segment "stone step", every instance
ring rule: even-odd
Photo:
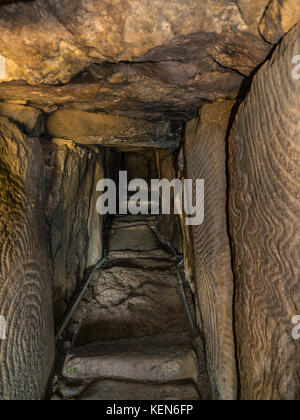
[[[193,400],[199,400],[200,398],[197,388],[193,382],[180,383],[148,383],[132,381],[126,381],[106,379],[106,380],[97,381],[88,387],[77,399],[80,400],[111,400],[115,401],[119,400],[123,401],[130,400],[136,401],[147,400],[159,401],[176,400],[186,401]]]
[[[113,223],[126,223],[141,222],[145,222],[149,223],[154,224],[157,222],[157,217],[159,216],[151,215],[140,215],[142,214],[137,215],[133,215],[127,214],[129,215],[116,215],[113,220]]]
[[[157,269],[161,270],[174,269],[178,262],[175,257],[169,256],[171,255],[161,249],[157,249],[152,251],[113,251],[109,252],[109,255],[111,262],[112,260],[115,266],[133,266],[138,268],[151,269]]]
[[[176,270],[160,270],[154,266],[151,270],[142,268],[133,267],[115,266],[103,272],[97,272],[91,285],[75,314],[69,328],[70,335],[76,334],[76,345],[82,345],[94,341],[143,336],[173,332],[189,331],[190,325],[185,309],[182,294],[179,285]]]
[[[196,384],[198,380],[198,368],[197,357],[191,345],[190,337],[184,333],[179,334],[164,334],[139,338],[108,341],[100,341],[72,349],[67,356],[63,369],[63,375],[66,379],[73,380],[81,380],[99,378],[121,379],[140,381],[153,381],[157,382],[176,381],[192,381]]]
[[[170,251],[163,247],[153,231],[148,225],[154,228],[157,220],[154,216],[117,216],[113,221],[109,232],[108,239],[109,256],[111,260],[123,264],[124,261],[134,261],[136,266],[154,268],[171,268],[175,266],[177,261]]]
[[[123,222],[115,221],[111,226],[108,241],[108,246],[110,251],[152,251],[160,248],[161,244],[160,243],[153,232],[143,221],[129,222]]]

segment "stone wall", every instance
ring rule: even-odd
[[[55,320],[60,320],[77,288],[81,284],[85,270],[94,265],[102,257],[102,220],[96,209],[96,203],[98,196],[96,189],[97,182],[103,177],[103,156],[100,150],[96,148],[88,148],[71,145],[55,145],[46,143],[44,147],[45,161],[47,172],[49,198],[47,208],[47,221],[49,229],[53,269],[54,306]]]
[[[6,118],[0,117],[0,239],[0,315],[6,318],[6,340],[0,340],[0,400],[36,400],[44,396],[54,361],[54,339],[51,292],[50,260],[48,252],[48,240],[45,219],[45,175],[42,151],[39,141],[23,135],[16,126],[12,124]]]
[[[205,219],[203,224],[199,226],[192,226],[196,275],[196,306],[198,314],[198,324],[204,335],[206,344],[208,368],[214,392],[214,399],[235,399],[237,394],[237,387],[233,330],[233,292],[234,286],[229,239],[227,231],[227,209],[226,148],[226,136],[233,102],[228,101],[204,106],[201,110],[198,117],[187,124],[185,147],[187,171],[187,178],[195,180],[200,179],[205,179]]]
[[[300,312],[299,282],[300,278],[300,167],[299,80],[294,77],[292,58],[300,52],[300,24],[287,35],[270,60],[263,66],[255,77],[249,94],[241,106],[236,119],[230,142],[230,221],[234,250],[234,266],[237,286],[235,319],[236,327],[238,356],[241,384],[241,398],[249,400],[290,400],[299,399],[299,361],[300,343],[292,338],[292,318]]]

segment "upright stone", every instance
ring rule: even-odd
[[[260,70],[254,79],[250,93],[239,110],[230,141],[230,222],[235,254],[234,264],[237,283],[236,306],[236,327],[241,388],[241,397],[245,400],[271,400],[300,399],[299,379],[300,355],[300,342],[293,339],[292,334],[294,316],[300,313],[300,167],[300,105],[299,96],[300,83],[292,58],[300,54],[300,24],[287,35],[270,60]]]
[[[45,188],[42,150],[37,140],[24,137],[20,131],[5,118],[0,117],[0,214],[0,314],[6,322],[6,339],[0,341],[0,400],[37,400],[42,398],[45,393],[54,358],[54,340],[50,274],[49,269],[48,246],[44,210],[44,194]]]
[[[84,147],[75,146],[71,149],[66,145],[61,146],[51,145],[45,148],[44,152],[48,170],[48,188],[49,192],[47,210],[47,221],[50,229],[50,240],[53,268],[54,310],[55,322],[60,321],[76,291],[82,282],[84,273],[86,269],[96,264],[102,256],[102,217],[97,213],[96,204],[99,194],[96,190],[96,186],[99,180],[103,178],[102,154],[98,148],[91,149]]]
[[[189,179],[205,179],[205,219],[202,225],[193,227],[194,248],[196,275],[196,300],[199,311],[198,316],[199,324],[204,333],[206,342],[208,367],[214,391],[214,398],[229,400],[236,398],[236,373],[232,307],[233,307],[233,291],[234,285],[231,264],[231,256],[229,240],[227,231],[226,204],[226,191],[227,187],[226,172],[226,134],[233,102],[218,102],[203,107],[198,118],[189,122],[186,129],[186,154],[187,174]]]

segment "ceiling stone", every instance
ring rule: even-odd
[[[157,121],[170,117],[186,119],[205,102],[220,99],[233,99],[237,97],[245,79],[266,59],[272,47],[260,34],[258,27],[269,1],[261,0],[254,2],[243,0],[151,0],[37,0],[0,6],[0,54],[6,61],[6,72],[0,83],[0,100],[27,100],[31,105],[78,109],[93,112],[107,112]]]
[[[168,122],[157,124],[142,120],[115,116],[102,113],[97,114],[75,110],[59,110],[51,114],[47,120],[47,131],[50,136],[60,139],[69,139],[79,144],[94,144],[112,147],[119,147],[124,145],[134,147],[179,148],[180,139]]]

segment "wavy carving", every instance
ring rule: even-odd
[[[213,383],[215,398],[228,400],[236,398],[236,368],[233,329],[233,316],[232,312],[233,302],[233,287],[234,287],[229,240],[227,232],[226,209],[226,162],[225,139],[230,114],[233,102],[219,102],[214,104],[204,106],[200,112],[200,117],[188,123],[186,131],[186,155],[188,178],[205,180],[205,220],[203,225],[193,227],[194,248],[196,271],[196,295],[206,342],[208,366],[211,379]]]
[[[40,145],[38,141],[24,137],[18,129],[4,118],[0,118],[0,258],[1,263],[0,272],[0,315],[6,318],[7,340],[0,340],[0,400],[34,400],[42,398],[45,392],[54,357],[51,288],[47,242],[47,237],[44,219],[44,186],[43,159]]]
[[[293,340],[291,333],[293,326],[291,322],[293,316],[300,313],[300,131],[300,80],[293,79],[292,72],[294,66],[292,60],[293,56],[300,54],[300,24],[287,35],[270,60],[260,70],[254,79],[250,93],[240,108],[231,137],[230,146],[230,166],[231,176],[230,209],[231,229],[235,253],[235,271],[237,279],[236,324],[242,399],[261,400],[296,399],[300,397],[299,366],[300,343]]]

